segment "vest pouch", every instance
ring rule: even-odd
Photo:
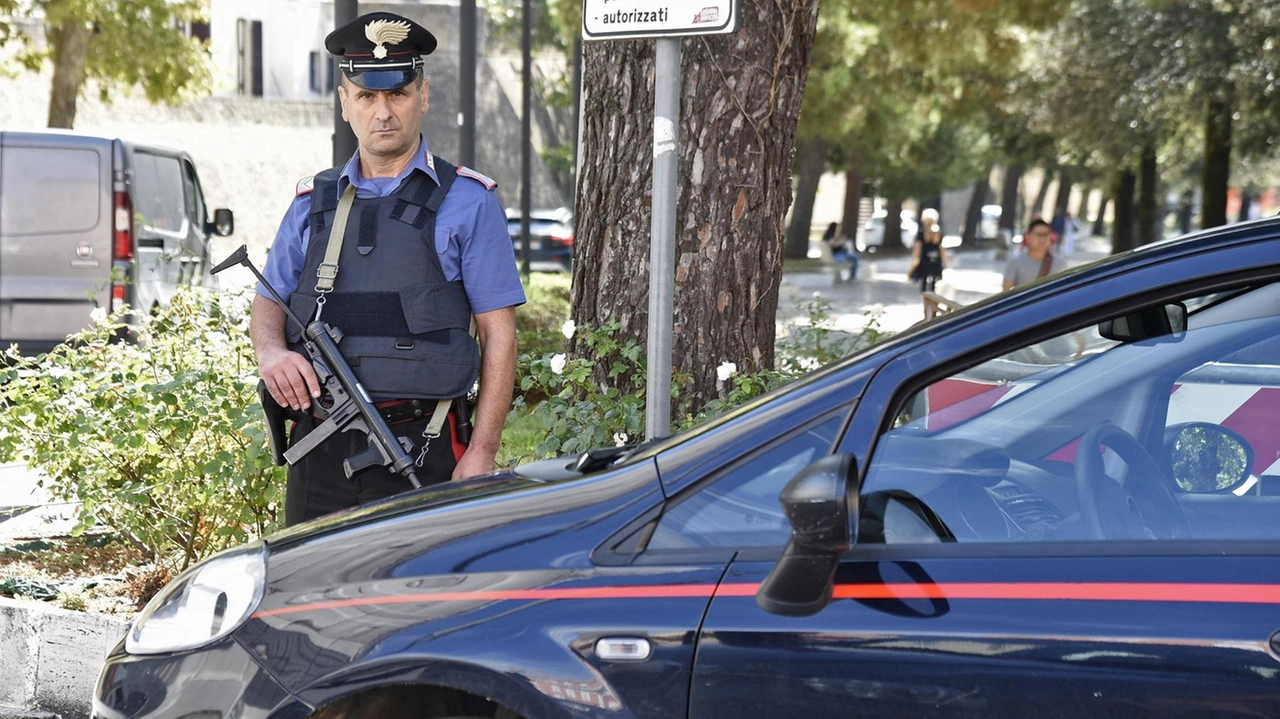
[[[290,296],[288,304],[293,313],[305,324],[309,324],[314,317],[318,296],[296,291]],[[302,340],[302,330],[294,323],[286,318],[285,325],[286,340],[291,344],[299,344]]]
[[[461,282],[423,282],[403,288],[399,295],[409,333],[420,335],[447,329],[460,329],[465,332],[469,329],[471,314],[469,302]]]
[[[450,329],[448,343],[415,341],[409,346],[401,339],[390,337],[345,336],[339,346],[365,389],[374,400],[395,399],[450,399],[465,395],[477,378],[479,363],[478,345],[464,330]]]

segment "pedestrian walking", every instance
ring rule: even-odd
[[[933,319],[939,312],[938,304],[929,296],[936,292],[936,281],[942,277],[943,271],[949,264],[945,249],[942,244],[942,234],[939,224],[939,213],[934,208],[924,209],[921,215],[922,234],[915,242],[912,252],[912,263],[908,273],[910,279],[919,283],[925,320]]]
[[[525,301],[509,239],[505,215],[492,179],[434,156],[420,130],[428,105],[429,82],[423,72],[423,56],[435,50],[437,39],[420,24],[390,12],[374,12],[330,33],[324,44],[342,69],[338,93],[343,115],[357,137],[358,149],[347,163],[302,180],[278,230],[263,274],[303,321],[320,318],[344,333],[340,349],[396,434],[408,440],[424,486],[492,471],[503,422],[510,406],[515,372],[515,307]],[[370,467],[346,479],[341,462],[365,448],[366,438],[360,432],[338,432],[289,467],[284,516],[290,525],[411,489],[408,479],[383,467]],[[251,312],[251,335],[263,381],[272,398],[291,413],[291,447],[321,422],[323,400],[315,371],[300,349],[300,333],[260,285]],[[457,408],[479,378],[474,422],[468,410]]]
[[[1015,286],[1027,283],[1046,276],[1066,269],[1066,263],[1064,259],[1050,252],[1050,245],[1052,241],[1052,231],[1049,224],[1042,219],[1032,220],[1023,236],[1023,245],[1026,251],[1012,255],[1006,264],[1003,275],[1003,289],[1008,290]]]

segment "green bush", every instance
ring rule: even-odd
[[[598,328],[577,328],[582,345],[589,350],[583,355],[569,359],[564,353],[522,354],[517,365],[517,396],[507,425],[520,428],[519,436],[504,437],[503,457],[514,460],[573,454],[593,448],[636,442],[644,438],[646,406],[643,387],[633,393],[623,393],[611,386],[591,381],[596,365],[608,366],[608,378],[624,375],[645,377],[645,350],[635,341],[618,338],[619,323],[615,321]],[[800,304],[807,317],[786,327],[776,342],[775,369],[748,374],[738,373],[730,362],[720,366],[723,395],[695,411],[680,401],[680,390],[689,378],[677,375],[672,378],[673,424],[677,430],[688,429],[721,414],[828,363],[878,342],[883,336],[874,313],[868,313],[864,327],[854,335],[834,330],[830,303],[816,293],[813,299]]]
[[[527,302],[516,309],[517,342],[520,353],[537,357],[564,351],[567,342],[562,329],[570,314],[570,300],[571,276],[567,274],[551,273],[534,273],[523,280]]]
[[[275,528],[285,472],[271,461],[256,391],[256,363],[248,338],[248,297],[219,297],[202,290],[186,289],[177,294],[169,306],[141,319],[137,344],[115,341],[123,313],[104,318],[46,355],[25,359],[10,348],[0,387],[0,460],[21,460],[48,476],[45,487],[55,498],[79,505],[78,533],[94,526],[108,526],[160,561],[182,567],[233,544],[244,542]]]

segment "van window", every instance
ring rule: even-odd
[[[185,229],[183,223],[185,218],[184,185],[180,163],[177,158],[162,156],[139,151],[134,154],[134,188],[133,197],[136,226],[170,232],[181,232]]]
[[[0,206],[0,231],[9,236],[82,232],[93,229],[98,223],[101,212],[100,179],[101,175],[100,156],[94,150],[45,148],[8,147],[3,151],[0,185],[4,190]]]

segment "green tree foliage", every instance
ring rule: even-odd
[[[87,81],[93,80],[103,101],[109,100],[112,92],[122,87],[140,87],[151,102],[179,102],[210,90],[212,79],[212,63],[203,42],[187,36],[187,23],[207,20],[209,0],[0,0],[0,16],[13,19],[0,22],[0,43],[18,42],[18,59],[27,70],[36,71],[53,64],[48,126],[70,128],[75,123],[76,101]],[[43,39],[29,30],[33,23],[44,27]]]
[[[835,148],[831,156],[840,160],[856,155],[862,175],[879,180],[880,193],[890,196],[934,196],[949,188],[969,183],[999,157],[992,141],[995,111],[1006,101],[1015,77],[1023,70],[1023,50],[1027,29],[1049,24],[1060,12],[1058,4],[1042,0],[1027,3],[1010,0],[829,0],[822,8],[799,133],[802,138],[821,137]]]
[[[44,487],[57,499],[75,503],[79,512],[79,530],[102,525],[126,537],[160,561],[180,568],[226,547],[261,535],[275,527],[284,472],[271,459],[256,391],[257,367],[248,338],[247,298],[217,298],[203,290],[189,289],[177,294],[170,306],[144,318],[136,344],[114,341],[121,328],[119,315],[98,322],[46,355],[26,359],[10,350],[0,386],[0,459],[22,461],[49,477]]]

